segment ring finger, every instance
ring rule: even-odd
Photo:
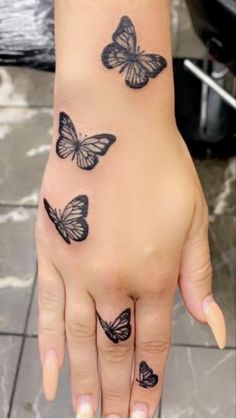
[[[137,301],[136,306],[136,347],[134,377],[133,388],[132,388],[130,408],[131,417],[140,418],[153,417],[159,403],[163,381],[164,371],[170,344],[172,296],[165,297],[159,300],[157,296],[147,296]]]

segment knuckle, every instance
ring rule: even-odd
[[[113,345],[108,344],[106,345],[98,345],[98,349],[101,355],[105,358],[106,362],[120,364],[118,363],[122,363],[125,360],[130,357],[133,352],[133,346],[129,345],[119,345],[118,347],[113,344]]]
[[[88,323],[84,322],[78,317],[72,317],[69,319],[67,319],[66,326],[67,337],[70,341],[70,339],[75,340],[86,340],[91,341],[89,340],[94,340],[95,334],[95,330],[91,328],[88,324]]]
[[[41,319],[39,320],[38,331],[39,335],[47,337],[55,337],[55,338],[59,337],[64,336],[65,332],[64,329],[64,325],[61,323],[57,323],[57,325],[55,328],[55,323],[50,324],[45,321],[45,322]]]
[[[118,292],[127,289],[127,285],[126,276],[124,271],[121,267],[119,262],[115,260],[112,261],[110,260],[101,263],[97,262],[93,264],[93,268],[96,278],[99,277],[101,286],[102,285],[104,292]]]
[[[204,283],[210,281],[212,276],[212,267],[210,259],[209,259],[201,265],[194,269],[192,273],[192,278],[190,276],[190,282],[192,280],[192,282],[197,283]]]
[[[103,399],[107,401],[106,402],[112,401],[116,401],[118,405],[122,405],[120,404],[123,403],[127,396],[127,394],[128,393],[119,391],[120,390],[113,389],[110,387],[104,387],[103,385]]]
[[[55,289],[54,289],[50,287],[40,287],[39,292],[39,303],[40,307],[42,307],[46,310],[52,311],[55,306],[57,306],[60,300],[60,299]]]
[[[148,339],[144,340],[141,342],[137,343],[137,349],[141,352],[147,352],[151,354],[159,354],[168,352],[170,347],[170,338],[168,337],[158,337],[160,338],[152,339]]]

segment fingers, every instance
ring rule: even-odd
[[[159,298],[157,296],[140,298],[136,304],[136,346],[135,361],[134,378],[131,396],[130,407],[130,416],[137,418],[153,417],[159,404],[163,383],[164,371],[170,344],[172,295]]]
[[[195,220],[184,248],[182,256],[179,281],[180,290],[184,301],[190,313],[198,320],[203,322],[207,322],[211,329],[218,345],[221,349],[225,347],[226,341],[226,328],[223,314],[219,306],[215,301],[211,293],[212,291],[212,270],[209,247],[208,236],[208,225],[207,214],[205,210],[205,220],[201,217],[201,223],[198,223],[198,218]]]
[[[73,406],[78,417],[89,418],[94,417],[99,404],[99,382],[97,365],[96,334],[96,315],[94,303],[91,297],[86,291],[78,288],[78,284],[75,286],[67,287],[66,296],[66,333],[69,352],[71,375],[72,396]]]
[[[99,359],[99,364],[102,392],[102,417],[114,416],[119,417],[128,417],[131,383],[132,365],[133,361],[134,343],[134,338],[133,301],[128,297],[120,299],[114,298],[106,304],[97,303],[98,320],[97,323],[97,340]]]
[[[42,257],[38,257],[38,273],[39,295],[39,343],[40,357],[43,370],[43,384],[45,396],[48,401],[53,400],[55,397],[58,382],[59,368],[63,365],[65,336],[64,327],[64,303],[65,299],[63,282],[60,276],[51,263]]]

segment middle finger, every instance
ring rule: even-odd
[[[127,417],[128,415],[131,386],[131,378],[133,362],[134,348],[134,309],[133,300],[128,297],[121,298],[115,297],[109,298],[109,304],[104,304],[104,302],[97,302],[97,338],[98,352],[102,392],[102,417],[114,416],[119,417]]]

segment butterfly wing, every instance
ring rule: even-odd
[[[74,219],[77,219],[82,217],[86,217],[88,213],[88,197],[85,195],[79,195],[67,204],[62,214],[62,219],[63,223],[65,223]]]
[[[157,54],[139,54],[137,61],[131,62],[128,66],[126,77],[126,83],[129,87],[138,89],[144,87],[148,82],[150,77],[155,78],[167,65],[165,58]]]
[[[130,337],[131,331],[131,323],[130,325],[131,312],[130,308],[128,308],[121,313],[110,326],[110,333],[112,333],[113,339],[117,341],[115,342],[118,343],[118,341],[122,341],[126,340]]]
[[[116,138],[114,135],[103,133],[105,134],[100,134],[90,137],[84,139],[81,143],[80,148],[77,154],[77,165],[81,168],[86,170],[90,170],[95,167],[98,162],[98,155],[105,155],[111,145],[115,142]]]
[[[59,233],[68,244],[70,244],[69,236],[68,235],[66,231],[66,230],[61,222],[61,220],[58,215],[56,210],[55,210],[50,206],[49,202],[45,199],[44,200],[44,205],[47,213],[49,217],[54,224],[56,228]]]
[[[62,214],[62,227],[70,240],[77,241],[81,241],[86,239],[88,234],[88,225],[85,219],[88,213],[88,197],[85,195],[79,195],[70,202],[65,208]]]
[[[79,141],[77,137],[76,131],[73,123],[69,116],[64,112],[60,112],[59,125],[59,133],[60,135],[57,141],[56,146],[56,152],[58,156],[62,158],[66,158],[70,155],[74,153],[76,149],[76,145],[77,145]]]
[[[137,46],[136,34],[135,29],[131,20],[127,16],[123,16],[121,19],[117,29],[113,34],[113,42],[104,48],[102,55],[102,61],[105,66],[109,69],[114,68],[119,66],[123,66],[127,64],[131,53],[135,53]]]
[[[44,206],[49,217],[54,224],[58,223],[60,220],[59,218],[56,210],[52,208],[48,201],[44,198]]]
[[[143,87],[148,83],[149,77],[146,70],[144,68],[137,60],[136,62],[132,62],[128,65],[125,82],[129,87],[133,88],[138,89]]]
[[[134,26],[130,18],[124,15],[121,19],[117,29],[116,30],[113,34],[113,42],[119,45],[123,48],[129,53],[134,53],[136,52],[137,44],[136,34]]]
[[[158,380],[158,376],[152,372],[154,371],[149,367],[145,361],[143,361],[140,363],[139,372],[139,378],[138,383],[139,381],[140,386],[144,388],[153,387],[157,384]]]
[[[102,319],[98,312],[97,311],[97,315],[101,326],[105,332],[108,337],[114,342],[112,343],[118,343],[118,340],[116,336],[114,336],[110,328],[110,327],[107,322]]]
[[[165,58],[158,54],[144,54],[144,53],[139,55],[139,62],[145,71],[148,77],[155,78],[167,65]]]

